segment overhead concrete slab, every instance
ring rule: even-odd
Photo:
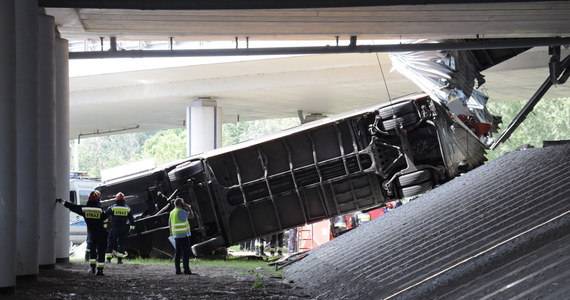
[[[55,17],[61,37],[73,41],[86,41],[84,51],[109,50],[111,37],[116,38],[119,52],[123,47],[122,41],[139,41],[147,46],[160,41],[176,50],[179,42],[226,42],[237,48],[254,48],[267,41],[286,43],[293,41],[328,41],[329,45],[347,45],[351,36],[357,36],[357,41],[387,39],[398,42],[418,38],[441,39],[476,38],[570,37],[570,1],[503,2],[473,3],[479,1],[439,4],[389,5],[385,3],[376,6],[303,8],[279,9],[223,9],[223,3],[215,9],[201,9],[197,6],[176,10],[165,10],[164,2],[144,3],[144,9],[102,9],[93,7],[137,8],[132,1],[90,2],[39,1],[46,7],[46,12]],[[216,64],[71,78],[71,137],[93,133],[126,129],[143,130],[184,127],[184,109],[198,97],[213,97],[222,108],[224,123],[266,118],[295,117],[298,109],[308,113],[333,114],[376,103],[416,91],[416,87],[396,73],[389,72],[390,64],[386,54],[344,54],[303,56],[221,64]],[[546,76],[548,56],[543,48],[533,56],[525,53],[519,63],[486,71],[487,81],[486,88],[492,101],[528,99]],[[549,97],[567,96],[569,91],[565,87],[553,89]],[[382,70],[388,84],[386,90]],[[229,8],[236,3],[228,2]]]
[[[91,132],[137,126],[142,130],[164,129],[184,126],[185,108],[200,97],[211,97],[223,108],[223,122],[232,122],[271,118],[297,117],[297,109],[309,113],[334,114],[388,100],[379,65],[380,60],[391,94],[398,96],[416,91],[415,85],[396,72],[389,72],[391,65],[386,54],[364,54],[301,56],[253,61],[192,66],[71,78],[71,111],[72,137]]]
[[[146,10],[126,9],[48,8],[47,13],[56,17],[57,23],[64,38],[75,39],[93,39],[97,40],[101,37],[115,36],[119,39],[132,40],[167,40],[170,36],[177,40],[212,40],[219,39],[232,40],[236,37],[250,37],[251,41],[273,39],[287,40],[304,39],[327,39],[333,41],[337,35],[346,40],[349,36],[356,35],[361,39],[413,39],[422,38],[439,39],[452,38],[541,37],[568,36],[570,27],[570,3],[566,1],[550,1],[499,3],[488,2],[480,3],[431,4],[428,0],[416,5],[389,5],[361,7],[278,9],[153,10],[148,5]],[[119,2],[115,7],[121,7]],[[155,7],[160,8],[160,2]]]
[[[391,71],[392,66],[387,53],[337,54],[296,56],[249,61],[199,65],[76,77],[70,78],[71,118],[70,138],[76,138],[80,135],[128,129],[117,133],[185,127],[185,108],[198,98],[209,97],[217,101],[223,112],[223,122],[232,122],[274,118],[298,117],[297,111],[302,110],[305,114],[316,113],[331,115],[379,103],[397,97],[419,91],[418,87],[395,71]],[[529,99],[534,92],[547,77],[549,56],[545,47],[533,49],[483,72],[487,81],[483,89],[490,97],[490,101],[503,101]],[[570,97],[570,85],[563,85],[552,89],[545,97]],[[102,65],[114,60],[100,61]]]

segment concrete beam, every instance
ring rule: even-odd
[[[446,41],[439,43],[418,43],[379,45],[336,46],[308,47],[249,48],[226,49],[174,50],[138,50],[116,51],[102,51],[70,52],[70,59],[90,59],[113,58],[138,58],[161,57],[197,57],[220,56],[242,56],[265,55],[287,55],[320,54],[359,53],[394,52],[424,51],[445,50],[478,50],[499,49],[526,48],[543,46],[566,45],[570,45],[570,38],[555,37],[553,38],[527,38],[505,39],[474,39],[468,40]]]
[[[39,6],[44,7],[81,8],[135,9],[149,10],[185,10],[240,9],[283,9],[306,8],[322,8],[347,7],[410,5],[458,4],[485,3],[526,2],[542,2],[547,0],[512,1],[506,0],[431,0],[427,1],[407,0],[339,0],[335,1],[325,0],[314,0],[310,1],[300,0],[291,0],[287,1],[275,0],[254,1],[248,0],[215,0],[203,1],[169,0],[158,1],[150,0],[43,0],[39,0]]]

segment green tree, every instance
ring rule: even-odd
[[[148,138],[144,143],[143,150],[140,157],[141,159],[154,158],[157,164],[161,164],[183,158],[186,156],[187,141],[187,135],[185,130],[181,129],[173,129],[161,131]]]
[[[184,129],[174,129],[95,137],[81,139],[79,150],[79,171],[86,171],[93,176],[100,176],[100,170],[111,168],[146,159],[153,158],[158,165],[186,157],[187,135]],[[298,125],[299,121],[295,118],[287,119],[265,120],[223,124],[223,145],[226,146]],[[73,140],[69,145],[73,147]]]
[[[500,145],[494,150],[488,151],[487,156],[489,161],[501,156],[508,152],[515,150],[518,147],[525,144],[529,144],[535,147],[542,147],[543,141],[552,140],[566,140],[570,139],[570,98],[562,98],[558,99],[545,99],[541,100],[518,128],[513,133],[508,140]],[[499,132],[501,132],[505,129],[527,102],[527,100],[522,101],[496,102],[490,102],[488,105],[489,110],[496,115],[501,115],[503,119],[503,123]]]
[[[139,160],[140,154],[142,151],[144,143],[149,137],[154,135],[157,131],[145,132],[86,138],[80,139],[79,150],[79,171],[86,171],[93,176],[100,176],[100,170],[118,166]],[[70,142],[71,146],[73,147],[74,142]]]

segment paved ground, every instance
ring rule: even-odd
[[[319,299],[570,299],[570,145],[552,147],[529,149],[510,153],[445,184],[415,200],[336,239],[310,252],[303,260],[286,267],[286,277],[314,294]]]

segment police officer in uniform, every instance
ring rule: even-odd
[[[99,191],[92,191],[89,195],[86,205],[77,205],[60,199],[56,199],[56,202],[60,203],[73,212],[84,217],[87,226],[87,230],[91,240],[90,245],[90,257],[89,261],[90,267],[90,273],[96,274],[98,276],[104,276],[103,270],[105,263],[105,252],[107,240],[107,231],[104,227],[104,222],[107,218],[101,207],[100,200],[100,195]]]
[[[128,232],[134,229],[134,218],[130,208],[125,204],[125,197],[123,193],[120,192],[115,195],[115,204],[107,208],[105,214],[109,217],[110,221],[109,239],[107,244],[106,255],[107,262],[111,262],[113,252],[116,248],[117,263],[122,265],[125,255],[125,249]]]

